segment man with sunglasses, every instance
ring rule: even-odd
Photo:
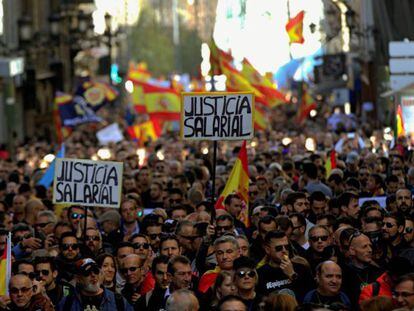
[[[291,253],[289,240],[283,231],[270,231],[265,238],[265,249],[267,257],[267,263],[258,269],[259,282],[256,290],[266,296],[276,290],[280,290],[286,288],[293,290],[296,294],[296,298],[300,303],[304,296],[309,290],[313,288],[313,279],[310,269],[302,265],[291,261]]]
[[[127,299],[127,301],[133,305],[136,303],[143,293],[142,290],[143,275],[142,266],[143,262],[139,256],[135,254],[127,255],[121,262],[120,269],[121,274],[125,277],[126,283],[122,291],[121,292],[123,296]]]
[[[23,274],[18,274],[11,277],[9,284],[9,290],[10,302],[5,309],[0,308],[0,310],[34,310],[53,311],[54,308],[50,300],[42,293],[36,293],[36,289],[31,279],[27,276]]]
[[[388,213],[384,218],[382,229],[383,235],[384,240],[387,246],[387,258],[389,259],[393,256],[397,256],[403,251],[409,248],[409,244],[404,240],[405,219],[403,214],[400,212]]]
[[[328,228],[322,225],[316,225],[309,230],[309,247],[306,251],[304,256],[310,264],[312,271],[315,271],[315,269],[320,263],[330,259],[333,253],[332,240],[330,232]]]
[[[99,255],[105,252],[102,245],[102,238],[101,234],[97,229],[93,228],[87,228],[86,233],[86,239],[85,237],[86,243],[86,250],[89,256],[90,257],[95,258]]]
[[[62,299],[56,309],[56,310],[61,311],[72,310],[70,311],[93,310],[103,310],[108,311],[112,310],[125,311],[132,311],[133,309],[131,305],[119,294],[111,291],[102,286],[102,280],[100,268],[93,259],[89,258],[81,259],[76,262],[77,273],[75,278],[76,282],[76,289],[70,294]]]
[[[407,217],[406,216],[405,221],[404,238],[407,243],[412,247],[414,246],[413,244],[414,238],[414,221],[412,217]]]
[[[66,232],[62,234],[59,243],[60,253],[56,259],[56,263],[60,272],[61,270],[61,278],[69,283],[72,280],[76,272],[75,262],[81,259],[80,245],[77,238],[75,234],[71,232]]]
[[[82,206],[73,205],[69,207],[68,212],[68,219],[73,231],[77,232],[79,226],[81,221],[85,222],[84,221],[85,215],[85,210]],[[88,217],[94,218],[94,216],[91,210],[89,208],[88,210]]]
[[[343,266],[343,287],[344,291],[348,296],[353,306],[357,306],[359,297],[361,292],[361,289],[368,284],[376,280],[384,271],[373,261],[372,254],[372,244],[368,236],[367,236],[358,230],[355,230],[350,236],[348,242],[349,259]]]

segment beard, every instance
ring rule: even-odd
[[[93,284],[87,283],[89,284],[79,284],[82,286],[80,286],[82,290],[87,292],[90,293],[96,293],[98,292],[100,288],[100,284]]]

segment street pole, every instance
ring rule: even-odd
[[[287,8],[288,22],[290,21],[291,17],[290,4],[290,0],[287,0]],[[289,56],[291,61],[293,59],[291,51],[291,42],[289,38]]]

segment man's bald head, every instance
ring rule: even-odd
[[[33,284],[29,277],[22,274],[18,274],[11,277],[9,284],[10,297],[12,301],[17,307],[22,308],[27,308],[30,303],[33,293]]]

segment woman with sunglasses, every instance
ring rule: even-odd
[[[245,256],[241,256],[234,261],[233,268],[235,272],[234,277],[234,282],[237,288],[238,294],[243,300],[248,308],[247,309],[248,311],[259,310],[259,305],[262,301],[262,297],[260,293],[256,292],[255,288],[258,282],[258,275],[255,269],[256,265],[253,260]]]
[[[103,273],[103,286],[108,289],[114,292],[116,291],[116,274],[117,270],[115,261],[114,257],[111,254],[105,253],[99,255],[96,259],[96,261],[98,265]]]

